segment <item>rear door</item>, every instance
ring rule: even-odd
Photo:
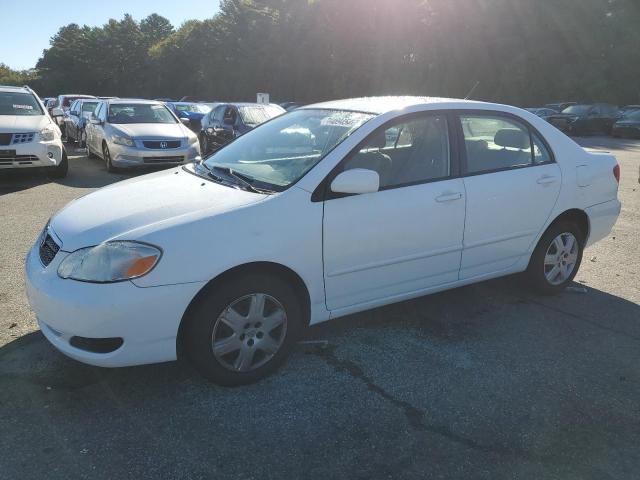
[[[513,116],[499,113],[473,111],[468,113],[460,113],[464,183],[467,196],[465,228],[460,277],[464,279],[501,272],[510,268],[525,255],[543,228],[556,202],[561,187],[561,170],[554,160],[551,150],[538,133],[523,121]]]

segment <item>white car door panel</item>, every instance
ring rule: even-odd
[[[327,306],[330,310],[420,290],[457,280],[461,256],[465,209],[463,180],[454,179],[331,200],[325,203],[324,230],[325,283]],[[437,201],[443,194],[452,197],[449,201]]]

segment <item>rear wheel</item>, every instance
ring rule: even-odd
[[[272,373],[285,360],[303,325],[303,313],[300,302],[291,286],[277,277],[259,274],[249,274],[226,282],[199,300],[192,308],[185,329],[185,351],[200,373],[217,384],[230,386],[252,383]]]
[[[560,292],[572,282],[579,269],[583,255],[584,241],[584,234],[577,225],[571,222],[559,222],[550,227],[542,237],[532,255],[527,272],[530,281],[537,290],[544,294],[551,294]]]

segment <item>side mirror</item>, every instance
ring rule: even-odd
[[[80,116],[80,112],[76,111],[73,111],[69,112],[71,116]]]
[[[335,193],[354,194],[358,194],[373,193],[378,191],[380,181],[378,173],[372,170],[357,168],[344,171],[337,176],[331,183],[331,191]]]
[[[92,116],[90,119],[90,123],[96,125],[100,125],[103,123],[100,119],[93,115]]]
[[[59,107],[56,107],[52,109],[52,116],[56,117],[59,116],[63,116],[64,114],[63,109]]]
[[[182,124],[188,127],[190,126],[190,120],[187,118],[181,117],[179,118]]]

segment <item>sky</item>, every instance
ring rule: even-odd
[[[65,0],[61,2],[52,2],[48,0],[31,0],[27,2],[16,0],[0,0],[0,6],[2,21],[2,40],[0,44],[0,62],[19,70],[33,68],[44,50],[49,47],[50,38],[56,34],[60,27],[72,23],[93,26],[103,25],[111,18],[121,19],[125,13],[129,13],[138,21],[152,13],[167,17],[176,28],[186,20],[211,18],[218,9],[219,0]]]

